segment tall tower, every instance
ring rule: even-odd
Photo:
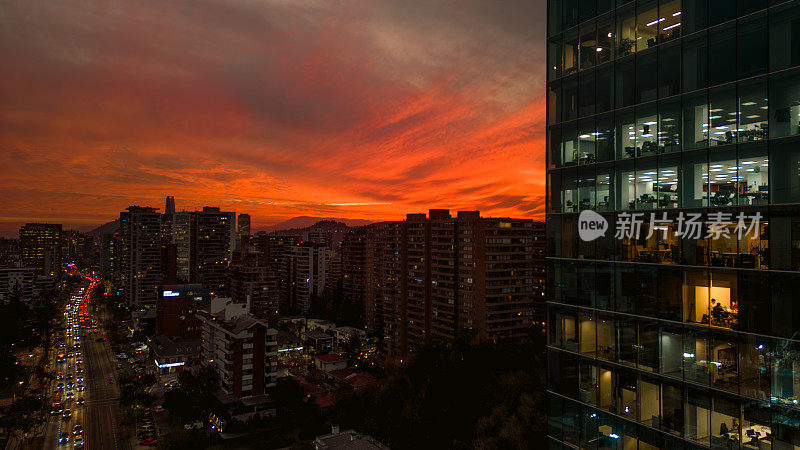
[[[704,0],[617,1],[597,0],[548,0],[547,79],[547,251],[549,448],[657,448],[797,448],[800,444],[800,288],[800,115],[800,3],[796,1]]]
[[[120,274],[122,290],[131,306],[155,305],[157,297],[157,285],[162,282],[161,263],[161,242],[160,238],[161,216],[156,209],[150,207],[130,206],[120,214]]]
[[[171,215],[175,213],[175,201],[174,196],[167,196],[166,199],[165,211],[164,214],[167,215]]]
[[[240,214],[238,217],[238,228],[237,228],[239,239],[243,236],[247,236],[251,234],[251,218],[249,214]]]

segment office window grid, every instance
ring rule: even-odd
[[[549,0],[547,75],[547,248],[549,448],[777,448],[800,448],[800,307],[800,181],[800,6],[800,0]],[[751,236],[708,239],[709,220],[703,221],[701,239],[680,238],[675,222],[680,213],[760,214],[761,220]],[[590,243],[579,239],[578,213],[588,208],[598,212],[611,224],[611,232]],[[629,213],[642,213],[644,237],[619,239],[614,236],[615,219]],[[667,221],[649,223],[651,213]]]

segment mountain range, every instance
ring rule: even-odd
[[[375,222],[362,219],[332,218],[328,218],[308,216],[298,216],[281,222],[254,230],[251,232],[262,231],[268,232],[279,231],[300,230],[314,226],[321,227],[332,231],[341,227],[340,223],[350,227],[355,227],[367,225]],[[99,238],[102,234],[113,233],[118,229],[119,223],[119,219],[115,219],[92,230],[86,233]]]

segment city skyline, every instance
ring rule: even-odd
[[[2,128],[0,157],[8,172],[0,191],[5,200],[0,208],[0,234],[11,235],[25,222],[58,222],[69,228],[87,229],[110,220],[130,203],[162,207],[164,195],[176,195],[180,208],[197,209],[209,204],[254,215],[254,229],[300,215],[376,220],[401,219],[405,214],[434,207],[479,210],[490,216],[543,217],[544,6],[520,1],[489,9],[479,2],[460,3],[457,10],[447,3],[301,4],[291,8],[277,1],[235,6],[212,2],[190,11],[156,4],[138,5],[135,10],[98,6],[80,9],[66,3],[38,10],[36,5],[19,4],[2,17],[0,55],[16,64],[0,76]]]

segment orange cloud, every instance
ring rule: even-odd
[[[271,1],[239,6],[209,0],[189,9],[153,1],[114,10],[101,2],[82,8],[83,2],[65,1],[44,11],[20,1],[0,21],[0,59],[11,62],[0,74],[0,163],[4,168],[0,208],[0,232],[7,232],[25,220],[46,220],[84,227],[110,220],[129,204],[162,205],[164,195],[176,195],[179,209],[213,205],[253,215],[256,227],[304,214],[384,220],[435,207],[481,210],[485,215],[542,217],[544,190],[544,130],[543,68],[542,7],[523,0],[505,3],[488,12],[482,2],[465,2],[450,14],[441,14],[446,5],[427,2],[345,3]]]

